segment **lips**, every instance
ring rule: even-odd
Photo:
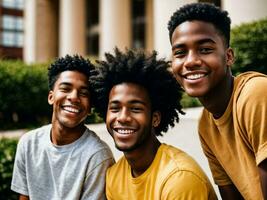
[[[118,132],[119,134],[130,135],[128,134],[133,134],[134,132],[134,130],[130,129],[117,129],[116,132]]]
[[[75,113],[79,113],[82,111],[78,108],[73,106],[68,106],[70,105],[66,106],[62,106],[62,109],[68,112]]]
[[[182,75],[182,77],[188,80],[197,80],[202,78],[206,76],[207,74],[208,73],[200,72],[195,72],[193,73],[187,73]]]

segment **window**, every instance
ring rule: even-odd
[[[6,8],[17,9],[22,10],[24,7],[24,0],[2,0],[2,6]]]
[[[87,0],[86,3],[86,15],[87,13],[86,22],[86,48],[87,54],[95,56],[98,56],[99,54],[99,1],[97,0]]]
[[[3,15],[2,18],[2,28],[4,29],[15,30],[19,31],[23,31],[23,21],[22,17],[18,17],[9,15]]]
[[[132,47],[136,49],[141,48],[145,49],[145,1],[143,0],[132,0],[132,29],[133,33],[132,37],[133,44],[132,42]]]
[[[23,19],[24,18],[15,16],[7,15],[3,15],[2,18],[2,28],[1,43],[3,46],[12,47],[22,47],[23,45]]]
[[[221,7],[221,0],[199,0],[199,2],[207,3],[211,3],[215,5],[216,6]]]

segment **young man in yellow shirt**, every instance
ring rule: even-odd
[[[106,194],[108,199],[121,200],[129,199],[132,200],[139,200],[196,199],[200,200],[217,199],[214,191],[208,179],[202,170],[198,165],[191,157],[181,150],[169,145],[160,143],[157,137],[168,130],[169,126],[174,126],[174,122],[178,122],[178,112],[182,113],[180,102],[181,96],[181,91],[180,87],[173,76],[168,70],[169,64],[163,60],[156,60],[156,51],[150,55],[146,55],[142,52],[128,51],[124,53],[116,49],[114,55],[106,54],[106,61],[99,62],[98,70],[95,76],[91,79],[93,87],[97,94],[93,95],[98,98],[94,100],[98,105],[97,107],[100,113],[106,120],[106,124],[108,131],[113,138],[116,146],[125,155],[114,165],[108,169],[106,180]]]
[[[175,12],[171,18],[168,25],[170,39],[172,47],[172,69],[175,76],[178,81],[182,86],[187,94],[193,97],[197,97],[204,106],[204,110],[199,123],[199,135],[204,152],[208,159],[209,163],[215,182],[219,187],[220,193],[223,199],[245,199],[256,200],[267,199],[267,95],[266,91],[267,85],[267,76],[256,72],[249,72],[241,74],[236,77],[232,76],[231,67],[234,61],[234,57],[233,50],[229,47],[230,35],[230,25],[231,21],[227,12],[220,9],[210,4],[200,3],[195,3],[186,5]]]

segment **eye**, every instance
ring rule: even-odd
[[[87,97],[89,96],[89,92],[88,89],[83,89],[79,91],[80,96]]]
[[[113,113],[119,112],[120,109],[119,106],[109,106],[108,108],[108,112],[109,111]]]
[[[135,113],[139,113],[143,111],[143,108],[141,107],[133,107],[132,106],[131,111]]]
[[[186,54],[186,50],[182,49],[177,49],[173,51],[173,55],[176,57],[182,57]]]
[[[62,92],[69,92],[71,89],[69,87],[63,86],[58,89]]]
[[[203,47],[199,49],[200,53],[204,54],[208,54],[213,52],[213,48],[207,47]]]

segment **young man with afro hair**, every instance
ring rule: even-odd
[[[218,186],[222,199],[267,199],[267,95],[266,91],[267,85],[267,76],[256,72],[247,72],[234,77],[231,72],[231,66],[234,61],[234,57],[233,50],[229,47],[230,35],[230,25],[231,21],[226,11],[207,3],[192,3],[184,6],[177,10],[172,16],[169,22],[169,34],[172,47],[172,69],[176,78],[187,94],[193,97],[197,97],[204,106],[203,112],[199,122],[199,134],[201,143],[205,154],[208,159],[210,168],[212,172],[215,182]]]
[[[183,114],[180,103],[182,93],[180,87],[171,73],[168,69],[168,63],[162,59],[157,61],[156,52],[150,54],[146,54],[141,51],[128,50],[124,53],[115,48],[115,54],[106,53],[106,61],[99,61],[96,74],[91,80],[94,88],[98,111],[106,120],[107,129],[114,141],[116,148],[123,152],[124,156],[114,165],[107,170],[106,185],[106,194],[108,199],[124,200],[125,199],[137,200],[144,199],[197,199],[202,200],[213,199],[217,199],[216,195],[208,179],[202,170],[198,165],[191,157],[181,150],[169,145],[160,143],[157,137],[168,130],[169,126],[173,127],[179,118],[178,113]]]
[[[107,168],[111,166],[114,162],[112,154],[108,146],[93,132],[84,125],[84,122],[91,109],[91,89],[89,84],[89,80],[94,66],[88,61],[77,55],[73,56],[67,56],[57,59],[49,68],[48,76],[49,80],[49,86],[48,103],[53,106],[52,123],[31,131],[23,135],[19,141],[16,155],[12,182],[11,189],[20,194],[20,200],[46,200],[50,199],[65,200],[93,200],[106,199],[105,194],[105,175]]]

